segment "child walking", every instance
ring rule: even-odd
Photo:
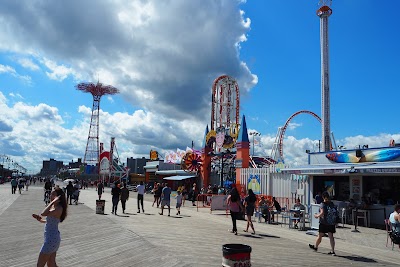
[[[178,195],[174,198],[176,198],[176,204],[177,214],[175,215],[180,215],[180,208],[182,204],[182,196],[181,191],[177,191]]]

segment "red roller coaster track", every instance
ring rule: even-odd
[[[295,113],[289,117],[281,131],[279,138],[279,148],[280,156],[283,160],[283,141],[285,132],[287,127],[292,119],[296,116],[302,113],[309,114],[316,118],[321,124],[321,119],[318,115],[313,112],[305,110],[302,110]]]

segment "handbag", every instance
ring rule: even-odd
[[[396,231],[391,231],[389,234],[389,235],[391,239],[394,244],[400,244],[400,232]]]

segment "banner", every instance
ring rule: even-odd
[[[247,185],[247,189],[252,189],[253,193],[256,194],[261,194],[261,190],[260,177],[259,175],[251,174],[250,175],[248,178]]]
[[[186,151],[180,149],[178,147],[176,151],[167,151],[165,155],[164,160],[165,163],[180,164],[184,155],[186,154]]]

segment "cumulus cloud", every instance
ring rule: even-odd
[[[35,106],[20,102],[12,106],[8,106],[6,97],[0,91],[0,118],[8,118],[0,122],[0,143],[3,153],[13,156],[18,163],[31,170],[39,171],[41,167],[41,161],[52,158],[66,162],[84,157],[91,116],[91,107],[80,106],[78,110],[80,117],[71,128],[63,127],[64,121],[57,108],[43,103]],[[104,143],[105,149],[110,149],[110,143],[111,137],[115,137],[118,152],[123,162],[129,157],[137,157],[148,156],[150,149],[157,149],[162,155],[166,150],[189,147],[192,141],[200,146],[204,132],[204,124],[187,120],[178,121],[139,109],[133,113],[119,112],[112,114],[100,110],[100,117],[101,124],[99,130],[100,142]]]
[[[121,1],[66,1],[61,4],[50,1],[32,0],[29,4],[17,1],[7,1],[0,11],[0,50],[4,50],[41,55],[41,62],[49,70],[45,72],[50,79],[61,81],[69,77],[79,80],[98,80],[113,85],[119,88],[123,97],[136,106],[141,106],[146,110],[167,114],[180,120],[189,116],[193,119],[204,119],[208,117],[211,82],[220,75],[227,74],[236,78],[243,93],[249,91],[259,80],[240,59],[240,43],[246,41],[251,22],[240,9],[241,1],[215,1],[211,0],[193,1]]]

